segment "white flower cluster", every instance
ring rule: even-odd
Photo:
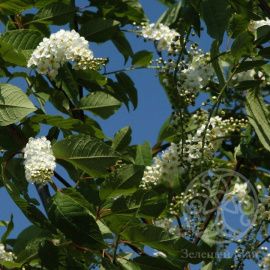
[[[262,264],[260,265],[262,269],[266,270],[270,270],[270,253],[268,253],[263,259]]]
[[[139,34],[143,37],[148,40],[156,41],[157,43],[157,49],[160,51],[164,50],[168,50],[170,52],[176,52],[178,51],[180,47],[180,43],[179,38],[180,36],[178,32],[173,29],[171,29],[167,26],[163,24],[157,24],[151,23],[153,24],[146,24],[142,25],[141,30],[140,28]]]
[[[253,80],[257,78],[258,78],[262,81],[265,81],[266,79],[264,73],[260,71],[256,71],[253,69],[246,71],[235,74],[232,79],[237,81],[239,82],[244,81]]]
[[[159,183],[159,181],[169,182],[171,181],[181,173],[180,168],[179,155],[180,150],[176,144],[172,143],[169,148],[162,152],[161,156],[154,157],[153,159],[153,163],[151,166],[147,166],[141,183],[141,188],[146,189],[150,187]]]
[[[155,226],[163,228],[166,231],[171,234],[177,235],[179,236],[181,235],[179,227],[175,219],[171,218],[161,218],[156,220],[155,219],[154,224]]]
[[[215,72],[210,62],[210,54],[205,54],[200,50],[194,49],[190,51],[191,55],[191,61],[183,64],[183,68],[180,69],[179,74],[180,85],[178,86],[178,90],[180,94],[185,91],[196,93],[201,89],[205,87],[214,76]]]
[[[243,202],[247,195],[248,191],[247,189],[248,189],[247,183],[235,183],[233,189],[228,195],[230,196],[234,196],[238,197],[239,201],[242,202]]]
[[[24,158],[25,174],[27,181],[33,183],[44,184],[49,181],[50,181],[52,176],[53,176],[54,170],[56,166],[55,158],[52,152],[51,145],[50,141],[44,137],[34,139],[36,138],[30,138],[23,151],[24,153]]]
[[[216,79],[214,70],[210,61],[210,55],[207,53],[203,53],[202,49],[198,49],[196,45],[192,45],[188,53],[188,57],[179,63],[171,59],[168,61],[163,62],[159,60],[158,64],[161,64],[160,71],[163,75],[163,80],[162,81],[166,87],[170,88],[174,86],[172,91],[175,91],[175,81],[176,83],[176,88],[179,95],[184,102],[189,104],[193,104],[194,100],[201,89],[206,88],[209,82]],[[177,74],[174,73],[177,69]]]
[[[216,150],[217,150],[223,138],[228,130],[228,126],[231,125],[230,120],[222,120],[220,116],[211,117],[208,125],[203,123],[193,136],[189,135],[188,139],[182,147],[182,143],[176,144],[172,143],[168,149],[162,152],[161,156],[154,157],[152,165],[146,167],[140,187],[144,189],[147,189],[160,183],[171,183],[175,178],[180,176],[185,171],[185,167],[189,166],[193,167],[202,157],[202,151],[205,158],[211,158]],[[204,146],[203,143],[203,137],[204,139]]]
[[[250,31],[254,32],[259,28],[263,26],[270,26],[270,19],[268,18],[264,19],[266,20],[252,21],[251,20],[249,27]]]
[[[0,244],[0,261],[13,261],[15,258],[14,254],[12,252],[8,252],[5,250],[5,246],[1,243]]]
[[[88,41],[83,37],[78,34],[75,30],[69,31],[61,30],[53,34],[48,38],[44,38],[43,40],[34,51],[29,60],[27,66],[29,67],[36,66],[38,73],[47,75],[53,79],[57,76],[59,68],[65,63],[72,61],[74,69],[96,69],[99,65],[103,64],[102,59],[95,59],[92,52],[88,46]]]

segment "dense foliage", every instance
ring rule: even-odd
[[[248,267],[270,269],[270,254],[267,250],[270,215],[269,196],[270,172],[270,122],[269,118],[270,56],[270,3],[266,0],[160,0],[168,9],[156,22],[149,22],[138,0],[84,0],[84,7],[76,5],[76,0],[0,0],[1,35],[0,40],[0,113],[1,185],[32,224],[13,239],[9,236],[14,226],[13,220],[0,222],[5,229],[0,245],[0,269],[62,269],[187,270],[199,266],[202,270],[243,269]],[[130,127],[122,127],[112,139],[108,138],[95,118],[109,119],[122,105],[131,111],[139,106],[136,87],[128,73],[135,69],[154,69],[172,107],[171,114],[161,128],[156,144],[131,145],[132,131]],[[90,44],[112,42],[125,62],[122,70],[108,71],[105,66],[110,62],[105,52],[103,58],[96,58]],[[134,52],[126,33],[153,43],[155,50]],[[210,53],[200,50],[200,42],[208,36],[212,43]],[[29,185],[34,185],[38,192],[38,199],[29,195]],[[13,81],[20,79],[22,87],[15,86]]]

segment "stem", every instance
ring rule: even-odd
[[[144,69],[158,69],[159,67],[160,66],[155,66],[139,67],[132,66],[127,68],[126,68],[113,71],[109,72],[106,72],[102,74],[105,75],[109,75],[118,73],[122,72],[126,72],[135,70]]]
[[[41,185],[35,184],[35,187],[38,193],[44,208],[46,212],[47,212],[49,200],[50,200],[51,195],[49,191],[48,185]]]
[[[221,89],[216,102],[213,106],[211,112],[209,113],[208,120],[203,133],[202,146],[202,153],[201,160],[203,160],[204,156],[204,150],[206,137],[206,133],[210,122],[211,117],[214,115],[215,110],[219,105],[221,101],[221,99],[225,91],[226,90],[229,83],[231,81],[237,70],[237,67],[247,59],[245,57],[242,62],[241,60],[241,63],[238,63],[237,65],[228,79],[224,85]]]
[[[120,235],[117,235],[117,237],[115,243],[114,251],[113,256],[113,264],[116,264],[117,252],[118,247],[120,239]]]
[[[60,182],[66,187],[71,187],[71,185],[60,175],[55,171],[54,170],[54,175],[58,180]]]

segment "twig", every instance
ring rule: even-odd
[[[109,72],[106,72],[102,74],[105,75],[109,75],[118,73],[122,72],[126,72],[136,70],[148,68],[146,69],[157,69],[160,67],[158,66],[154,66],[138,67],[132,66],[127,68],[126,68],[113,71]]]
[[[54,170],[54,175],[58,180],[60,182],[65,186],[67,187],[71,187],[71,185],[60,175],[55,171]]]

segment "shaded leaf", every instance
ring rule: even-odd
[[[141,270],[165,270],[163,269],[170,270],[178,270],[180,267],[180,265],[177,267],[173,265],[164,258],[160,257],[141,256],[136,258],[135,257],[134,262],[138,265],[139,265]]]
[[[137,90],[136,89],[134,83],[130,77],[126,74],[123,72],[121,72],[116,74],[116,77],[120,85],[121,90],[125,93],[126,93],[134,108],[135,109],[137,108],[138,102]]]
[[[35,22],[44,23],[49,23],[58,25],[62,25],[67,23],[72,19],[71,15],[75,13],[76,10],[70,5],[69,5],[59,2],[55,3],[51,3],[44,7],[40,9],[38,13],[36,14],[31,22],[31,23]]]
[[[193,263],[198,263],[203,260],[200,254],[202,251],[199,247],[195,245],[183,238],[179,238],[171,235],[167,232],[161,228],[150,225],[140,224],[142,225],[129,227],[124,230],[121,234],[124,238],[130,241],[135,244],[142,244],[153,248],[163,252],[168,255],[175,257],[177,257],[182,260]],[[189,256],[189,252],[191,254],[197,254],[196,258]],[[204,255],[207,251],[205,248]]]
[[[225,31],[228,24],[231,13],[229,2],[229,0],[202,0],[201,3],[201,8],[202,16],[206,24],[208,34],[213,38],[218,40],[222,42],[224,34]]]
[[[179,16],[180,11],[182,4],[181,0],[180,2],[175,4],[172,6],[166,11],[165,11],[157,21],[156,24],[162,23],[163,24],[169,26],[175,23],[177,20]]]
[[[116,171],[115,176],[110,178],[103,184],[101,189],[100,192],[101,199],[114,198],[120,195],[128,195],[134,193],[137,189],[140,183],[143,176],[144,168],[143,166],[132,165],[130,164],[131,165],[126,165],[120,168]]]
[[[97,42],[104,42],[113,37],[120,23],[119,22],[115,20],[111,20],[97,17],[92,20],[86,22],[86,23],[82,24],[82,26],[80,30],[80,34],[86,38],[87,40]]]
[[[249,90],[246,97],[246,112],[247,110],[248,119],[250,123],[253,127],[260,141],[265,148],[269,151],[270,151],[270,138],[269,136],[270,132],[270,128],[269,113],[266,107],[262,97],[259,94],[259,93],[253,90]]]
[[[132,65],[138,67],[144,67],[148,66],[151,62],[153,55],[153,53],[148,51],[142,50],[144,51],[140,51],[134,54],[132,61]]]
[[[237,36],[232,45],[231,50],[232,55],[236,58],[236,60],[240,59],[242,56],[246,56],[251,54],[253,50],[254,42],[253,44],[254,38],[254,36],[249,32],[244,32]]]
[[[53,223],[69,238],[77,244],[81,245],[86,246],[92,249],[101,249],[106,247],[102,237],[101,233],[97,224],[93,216],[90,212],[88,206],[88,202],[77,192],[72,188],[63,190],[62,192],[57,192],[53,198],[51,205],[48,211],[49,216]]]

